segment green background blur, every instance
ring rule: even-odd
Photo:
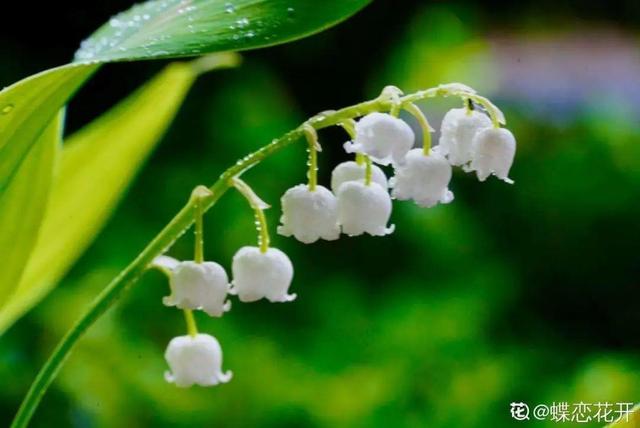
[[[230,164],[319,111],[349,105],[374,96],[388,83],[410,91],[454,80],[469,84],[501,106],[519,143],[510,186],[493,178],[484,183],[458,170],[451,185],[457,199],[451,204],[423,210],[410,203],[394,203],[395,234],[385,238],[357,237],[307,246],[272,234],[273,245],[288,253],[296,268],[292,291],[300,295],[293,304],[239,303],[221,320],[196,314],[201,330],[216,335],[224,349],[224,368],[235,372],[232,382],[222,387],[179,389],[164,382],[164,349],[171,338],[186,331],[181,312],[161,305],[169,287],[161,274],[151,271],[81,341],[37,411],[32,426],[119,427],[173,426],[262,427],[487,427],[520,426],[509,415],[509,402],[640,402],[640,258],[637,251],[640,234],[640,8],[637,2],[582,2],[576,9],[559,2],[446,2],[378,0],[348,22],[317,36],[284,46],[247,53],[242,68],[205,75],[197,83],[161,145],[143,169],[100,236],[55,292],[0,339],[0,426],[8,424],[34,376],[58,340],[88,303],[143,247],[180,208],[196,184],[209,184]],[[0,28],[0,85],[7,85],[31,73],[66,62],[83,38],[129,1],[94,2],[62,1],[44,5],[35,17],[30,4],[15,4],[16,11],[4,14]],[[150,77],[163,62],[107,65],[70,105],[68,130],[72,132]],[[206,256],[228,267],[237,248],[256,242],[252,214],[240,197],[230,193],[205,217]],[[305,180],[305,151],[302,143],[275,156],[247,174],[246,179],[273,208],[267,212],[273,232],[279,217],[279,198],[286,188]],[[347,159],[340,147],[346,136],[338,129],[322,132],[321,181],[326,184],[332,165]],[[446,100],[421,104],[434,126],[459,101]],[[192,238],[188,233],[168,253],[181,259],[192,258]],[[529,422],[537,426],[558,426],[550,422]]]

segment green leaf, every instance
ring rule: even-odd
[[[51,147],[54,143],[53,130],[41,138],[46,128],[52,129],[59,125],[51,124],[55,115],[68,101],[79,87],[105,62],[188,56],[228,50],[243,50],[282,43],[320,31],[344,19],[366,5],[370,0],[210,0],[163,0],[147,2],[113,18],[82,45],[76,56],[78,62],[49,70],[25,79],[0,92],[0,254],[10,254],[11,264],[5,266],[0,276],[0,325],[7,325],[47,291],[50,286],[43,287],[39,293],[26,292],[29,287],[20,285],[20,292],[9,307],[3,307],[10,292],[15,289],[27,262],[27,257],[35,239],[42,216],[42,205],[47,198],[53,161]],[[52,275],[48,282],[59,280],[59,275]],[[132,136],[137,124],[131,124]],[[140,144],[132,139],[128,144]],[[17,224],[17,213],[22,213]],[[25,193],[27,181],[29,194]],[[36,272],[35,268],[30,268],[29,272]]]
[[[76,61],[106,61],[198,55],[211,52],[245,50],[282,43],[321,31],[345,19],[366,5],[372,0],[160,0],[143,3],[115,16],[84,42],[76,54]]]
[[[0,213],[0,230],[11,230],[11,234],[7,233],[0,235],[0,254],[3,254],[4,269],[0,269],[0,296],[7,296],[16,286],[20,278],[27,260],[35,243],[47,200],[49,190],[53,175],[54,161],[61,142],[61,133],[64,115],[62,111],[50,124],[40,136],[29,152],[24,155],[17,170],[13,175],[12,179],[0,194],[0,206],[4,207]]]
[[[33,76],[7,88],[0,92],[0,253],[4,258],[4,265],[0,272],[0,305],[4,302],[17,285],[36,239],[51,182],[55,158],[56,147],[59,143],[63,117],[54,118],[69,97],[95,69],[96,65],[68,65]]]
[[[15,293],[0,311],[0,332],[4,331],[8,326],[49,292],[89,245],[102,227],[136,172],[160,139],[176,113],[198,73],[207,69],[236,65],[238,56],[228,53],[212,55],[190,63],[173,63],[147,84],[67,140],[61,155],[59,172],[55,180],[46,214],[37,242],[22,279]]]

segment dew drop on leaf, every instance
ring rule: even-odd
[[[14,105],[12,104],[6,104],[0,111],[0,113],[3,115],[9,114],[14,108]]]

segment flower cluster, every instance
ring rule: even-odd
[[[278,232],[285,236],[292,236],[304,243],[312,243],[320,239],[336,240],[341,232],[350,236],[365,234],[381,236],[391,233],[395,227],[387,225],[392,211],[392,199],[413,201],[421,207],[433,207],[439,203],[446,204],[455,199],[448,187],[452,176],[452,166],[462,166],[464,171],[475,171],[479,180],[483,181],[492,174],[509,183],[508,173],[515,155],[515,140],[511,132],[506,129],[493,126],[491,119],[484,113],[468,107],[450,110],[443,119],[439,145],[430,148],[430,135],[432,131],[422,113],[417,108],[410,110],[423,124],[424,143],[422,148],[415,148],[415,135],[410,126],[398,117],[388,113],[373,112],[361,118],[353,128],[353,140],[344,144],[346,152],[358,154],[357,161],[347,161],[336,166],[331,175],[331,191],[323,186],[299,184],[287,190],[281,200],[283,214]],[[395,174],[388,180],[383,170],[372,162],[385,166],[390,164]],[[312,141],[312,147],[317,146],[317,141]]]
[[[452,202],[455,197],[449,187],[452,176],[452,167],[459,166],[466,172],[475,172],[480,182],[493,175],[506,182],[512,183],[508,175],[516,150],[515,138],[509,130],[500,127],[501,113],[490,102],[463,85],[455,84],[448,86],[453,93],[460,93],[465,103],[464,107],[450,110],[442,121],[439,145],[431,147],[432,128],[420,109],[411,102],[402,99],[397,88],[385,89],[391,107],[389,112],[373,111],[361,117],[357,122],[350,118],[338,121],[349,133],[352,140],[344,144],[345,151],[356,155],[355,160],[341,163],[332,170],[330,189],[317,183],[317,154],[321,149],[316,131],[309,120],[299,129],[308,141],[309,160],[308,183],[295,185],[286,191],[281,199],[282,214],[277,232],[307,244],[321,240],[337,240],[341,234],[383,236],[393,232],[395,226],[389,225],[392,209],[392,199],[413,201],[419,206],[427,208]],[[185,310],[190,335],[176,337],[169,343],[165,356],[171,370],[165,375],[168,381],[182,387],[197,385],[208,386],[229,381],[232,373],[222,371],[222,350],[214,336],[198,333],[191,310],[200,310],[213,317],[220,317],[231,309],[229,295],[236,295],[241,302],[252,302],[265,299],[271,302],[290,302],[297,296],[288,292],[293,276],[293,265],[285,253],[270,246],[269,234],[263,210],[270,207],[258,197],[246,183],[236,176],[229,183],[241,193],[254,211],[258,233],[258,246],[246,246],[239,249],[233,257],[231,268],[232,282],[220,264],[202,259],[202,213],[199,198],[206,198],[207,188],[195,190],[196,255],[194,261],[179,261],[162,255],[153,263],[169,275],[171,294],[163,300],[164,304]],[[422,147],[416,147],[416,137],[411,127],[397,116],[404,109],[416,118],[422,130]],[[380,166],[393,168],[393,175],[389,180]]]

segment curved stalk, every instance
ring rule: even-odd
[[[286,134],[247,156],[225,171],[209,189],[210,193],[197,198],[191,198],[188,202],[165,227],[127,267],[104,288],[81,317],[62,338],[36,377],[22,403],[12,423],[11,428],[22,428],[27,426],[44,394],[58,373],[76,343],[88,329],[150,267],[154,259],[167,251],[175,241],[187,231],[194,223],[194,212],[197,204],[201,204],[198,208],[205,214],[233,185],[233,178],[240,175],[269,156],[305,137],[305,130],[309,126],[317,130],[340,124],[358,117],[374,112],[388,111],[416,101],[437,96],[458,96],[470,98],[482,105],[486,108],[495,123],[502,122],[501,112],[485,98],[461,89],[458,84],[443,85],[395,99],[384,92],[381,97],[335,111],[326,112],[316,115]]]

